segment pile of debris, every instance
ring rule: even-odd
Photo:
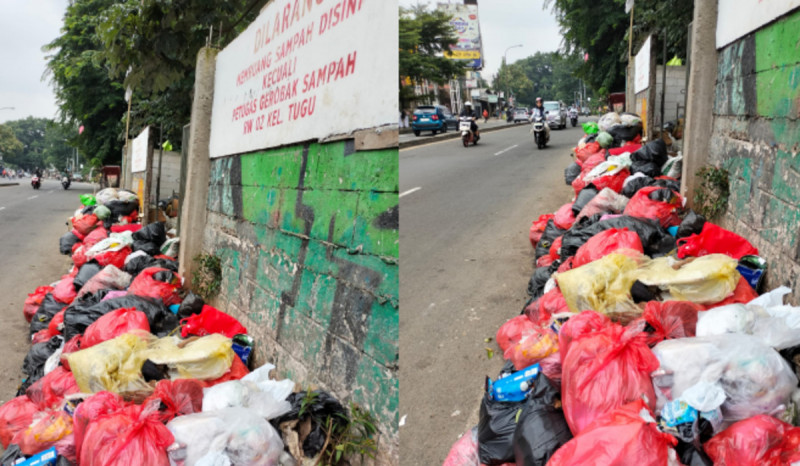
[[[536,267],[527,289],[531,298],[520,315],[512,318],[499,329],[495,338],[507,362],[497,381],[487,378],[478,425],[455,442],[444,464],[448,466],[484,465],[733,465],[794,464],[800,460],[800,427],[796,427],[800,354],[800,308],[782,303],[790,289],[783,287],[758,296],[766,264],[748,240],[711,222],[687,208],[680,192],[681,154],[670,154],[663,138],[641,144],[642,123],[638,115],[612,113],[584,126],[585,136],[574,150],[575,162],[565,169],[565,181],[575,189],[574,201],[534,221],[529,236],[535,251]]]
[[[70,220],[71,230],[60,238],[60,250],[73,261],[68,273],[51,285],[37,287],[25,302],[23,313],[30,326],[31,347],[23,363],[24,379],[15,398],[0,406],[0,440],[5,450],[1,465],[33,465],[292,465],[317,456],[332,445],[331,435],[348,427],[348,411],[325,391],[300,392],[291,380],[274,380],[269,376],[274,366],[266,364],[251,372],[253,340],[237,319],[211,306],[184,287],[183,279],[178,273],[178,239],[159,222],[144,226],[138,223],[138,199],[133,192],[109,188],[92,195],[81,195],[82,206]]]

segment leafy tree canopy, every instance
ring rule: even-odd
[[[78,132],[70,127],[59,124],[49,119],[28,117],[20,120],[9,121],[4,126],[20,144],[4,153],[4,162],[30,170],[36,167],[47,167],[54,166],[60,170],[64,169],[68,161],[72,159],[74,149],[68,145],[71,138],[73,142]]]
[[[3,160],[0,164],[15,163],[13,158],[16,153],[22,149],[22,143],[17,139],[12,130],[6,125],[0,124],[0,156],[2,156]]]
[[[538,52],[534,55],[517,61],[510,65],[502,65],[494,82],[496,90],[506,92],[511,91],[518,101],[527,105],[533,105],[536,97],[541,97],[545,100],[559,100],[569,103],[574,101],[577,93],[582,89],[581,80],[575,74],[582,61],[577,54],[566,55],[556,52]]]

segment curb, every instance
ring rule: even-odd
[[[459,131],[448,131],[447,133],[441,134],[431,137],[421,138],[399,143],[399,147],[400,149],[422,145],[435,142],[442,140],[460,138],[461,136]],[[491,132],[519,127],[520,125],[516,124],[503,125],[495,126],[483,129],[480,129],[481,134]],[[525,124],[521,125],[525,126]]]
[[[15,186],[17,186],[21,183],[0,183],[0,187]]]

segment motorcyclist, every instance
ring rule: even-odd
[[[42,172],[40,168],[38,167],[37,166],[34,172],[35,176],[41,179],[42,177]]]
[[[478,117],[477,113],[472,106],[472,102],[466,101],[461,111],[459,117],[469,117],[471,120],[471,130],[476,137],[479,135],[478,128],[476,121]]]
[[[546,137],[546,140],[549,140],[550,133],[550,129],[547,120],[546,111],[543,106],[543,101],[541,97],[537,97],[533,109],[530,120],[533,121],[537,116],[541,116],[543,119]]]

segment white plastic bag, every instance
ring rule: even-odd
[[[167,449],[171,465],[224,464],[223,455],[234,465],[273,466],[277,464],[284,447],[280,436],[266,420],[250,410],[243,408],[229,408],[221,410],[184,415],[175,418],[166,425],[175,437],[175,443]]]
[[[620,116],[615,112],[609,112],[600,117],[598,121],[598,127],[600,131],[607,131],[614,126],[618,125],[622,123]]]
[[[104,205],[111,201],[118,200],[118,192],[116,188],[105,188],[97,193],[95,196],[98,205]]]
[[[291,411],[291,405],[286,399],[293,392],[294,384],[291,380],[276,381],[269,378],[269,374],[275,366],[267,364],[240,379],[222,383],[204,389],[203,406],[203,413],[233,407],[240,407],[247,408],[268,420],[276,418]]]

